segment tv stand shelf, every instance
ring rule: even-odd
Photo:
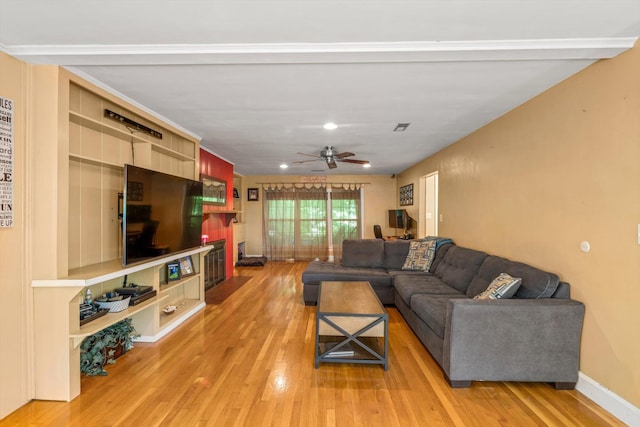
[[[168,283],[161,283],[159,287],[159,294],[164,294],[168,292],[170,290],[174,288],[178,287],[182,285],[187,281],[192,280],[201,274],[197,273],[199,274],[192,276],[184,277],[176,281],[172,281]]]
[[[74,348],[77,348],[85,338],[98,332],[122,320],[132,316],[155,305],[158,300],[158,297],[153,297],[148,300],[117,313],[107,313],[106,315],[84,325],[75,333],[71,333],[70,337],[73,341]]]
[[[204,246],[157,258],[133,265],[123,267],[118,259],[71,270],[66,277],[48,280],[32,280],[34,295],[35,399],[70,401],[80,393],[80,345],[84,339],[124,319],[131,318],[134,327],[141,336],[138,341],[156,342],[204,307],[204,277],[199,271],[205,254],[211,250],[213,246]],[[151,285],[158,294],[148,300],[117,313],[108,313],[80,327],[79,306],[87,289],[91,289],[94,297],[122,286],[125,276],[129,276],[127,282],[142,285]],[[165,263],[191,255],[195,274],[164,286]],[[166,305],[175,305],[179,308],[173,315],[166,315],[160,310]]]

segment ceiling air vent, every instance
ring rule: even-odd
[[[410,124],[411,123],[398,123],[396,127],[394,128],[394,132],[402,132],[406,130]]]

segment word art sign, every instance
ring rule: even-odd
[[[14,202],[13,169],[13,118],[14,104],[12,100],[0,97],[0,228],[13,227],[13,206]]]

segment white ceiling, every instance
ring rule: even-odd
[[[640,35],[640,0],[368,1],[291,0],[287,1],[121,0],[107,1],[0,0],[0,49],[27,62],[62,65],[136,102],[202,139],[202,146],[235,164],[235,171],[244,175],[396,174],[461,138],[601,58],[610,58],[630,48]],[[355,158],[370,160],[372,169],[345,163],[330,171],[321,161],[291,165],[292,161],[310,159],[297,152],[316,154],[326,145],[356,153]],[[398,122],[412,123],[405,132],[392,132]],[[321,127],[327,121],[338,123],[338,130],[326,131]],[[292,166],[284,171],[278,168],[283,161]]]

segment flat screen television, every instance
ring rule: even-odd
[[[123,224],[123,253],[122,264],[127,265],[183,251],[200,246],[201,242],[203,186],[201,182],[125,164],[124,175],[123,208],[122,212]]]
[[[409,228],[409,218],[406,210],[402,209],[398,209],[394,210],[388,210],[389,228],[395,228],[404,229]]]

